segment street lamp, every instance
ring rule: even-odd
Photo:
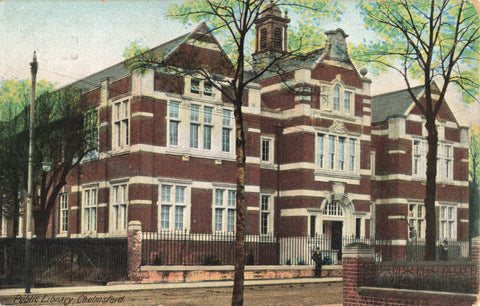
[[[31,282],[30,278],[31,268],[31,249],[32,227],[32,209],[33,187],[33,169],[34,147],[34,136],[35,102],[36,78],[38,67],[36,53],[34,50],[33,60],[30,64],[32,77],[31,94],[30,107],[29,142],[28,169],[27,194],[26,211],[26,229],[25,252],[25,293],[30,293]]]

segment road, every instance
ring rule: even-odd
[[[230,305],[232,288],[215,288],[175,289],[162,289],[135,291],[107,292],[99,293],[45,294],[13,296],[0,296],[0,305],[120,305]],[[341,281],[332,283],[319,283],[249,286],[245,287],[244,305],[264,306],[269,305],[341,305],[343,301],[343,289]]]

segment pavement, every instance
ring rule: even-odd
[[[35,294],[58,294],[81,293],[102,293],[109,292],[132,291],[146,290],[167,289],[194,288],[233,287],[233,281],[204,281],[202,282],[154,283],[135,283],[131,282],[113,283],[102,286],[83,286],[61,287],[35,288],[31,288],[31,293],[27,294],[24,288],[18,288],[0,289],[0,296],[24,295]],[[343,277],[323,277],[321,278],[306,278],[284,279],[254,280],[245,280],[244,285],[249,286],[276,285],[287,284],[325,283],[338,282],[343,282]]]

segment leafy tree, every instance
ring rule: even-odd
[[[66,178],[70,170],[80,163],[87,154],[96,148],[97,136],[95,129],[88,129],[92,120],[96,121],[96,112],[93,117],[84,113],[80,89],[70,87],[52,92],[46,91],[38,96],[35,107],[35,150],[33,184],[34,196],[32,209],[36,235],[40,238],[45,238],[49,221],[55,204],[62,187],[66,184]],[[27,187],[28,141],[29,119],[29,104],[23,110],[10,120],[1,122],[0,127],[1,142],[0,147],[0,183],[1,187],[0,191],[3,197],[2,206],[10,213],[10,217],[18,216],[20,201],[19,194],[26,192]],[[46,160],[50,163],[52,168],[48,171],[41,169]],[[17,106],[7,105],[6,109],[12,109]]]
[[[477,124],[471,128],[470,132],[469,165],[469,174],[470,178],[469,185],[469,211],[470,217],[469,221],[470,231],[470,238],[476,237],[480,235],[480,227],[479,229],[480,221],[480,192],[479,188],[480,180],[480,128]]]
[[[29,80],[5,79],[0,80],[0,81],[0,189],[0,210],[4,216],[8,219],[14,220],[13,231],[18,230],[18,225],[16,223],[21,212],[21,198],[22,186],[26,186],[27,164],[26,159],[28,155],[28,140],[22,132],[28,124],[27,118],[21,116],[21,112],[29,105],[30,101],[31,82]],[[37,84],[37,92],[41,94],[54,88],[54,84],[41,79]],[[17,232],[10,233],[15,237]]]
[[[477,13],[471,2],[446,0],[434,1],[416,1],[398,0],[394,1],[363,2],[359,4],[365,15],[365,26],[376,32],[380,38],[378,41],[360,45],[355,51],[357,58],[364,61],[381,70],[391,69],[397,71],[402,77],[415,104],[425,117],[428,143],[426,179],[426,192],[424,202],[426,210],[426,260],[435,260],[436,224],[435,208],[437,167],[436,169],[438,135],[436,127],[436,118],[444,102],[447,90],[452,83],[461,89],[465,101],[472,101],[478,92],[478,51],[479,26]],[[420,100],[411,89],[413,80],[418,80],[424,85],[425,95]]]
[[[127,59],[131,58],[145,52],[149,50],[149,47],[147,46],[146,45],[142,39],[137,39],[137,40],[130,42],[125,48],[123,55],[124,58]]]
[[[253,0],[225,1],[203,0],[201,1],[188,1],[181,4],[174,4],[169,11],[169,16],[185,23],[196,22],[205,22],[209,24],[209,28],[223,40],[224,49],[230,60],[224,63],[222,67],[217,66],[213,67],[196,64],[194,56],[189,56],[193,62],[185,66],[185,58],[182,65],[161,53],[147,52],[136,56],[127,61],[126,66],[133,71],[144,72],[149,69],[154,69],[180,76],[190,75],[196,78],[210,82],[214,87],[221,91],[223,96],[234,106],[236,149],[236,236],[234,285],[232,299],[232,305],[243,305],[243,300],[245,253],[244,241],[245,231],[245,139],[242,107],[244,94],[248,85],[258,80],[266,73],[281,74],[282,70],[279,63],[284,60],[298,55],[300,51],[308,51],[324,42],[309,17],[313,16],[318,19],[336,16],[338,11],[329,9],[335,4],[325,1],[277,1]],[[250,56],[252,48],[254,23],[264,14],[270,11],[289,8],[296,12],[305,23],[297,27],[302,30],[298,36],[293,31],[289,33],[292,44],[288,52],[269,54],[268,61],[260,61]]]

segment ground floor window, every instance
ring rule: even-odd
[[[213,223],[213,228],[214,232],[229,232],[233,233],[235,229],[235,218],[236,194],[235,190],[223,189],[214,189],[214,197],[213,214],[214,218]]]
[[[60,196],[60,232],[64,232],[62,233],[68,232],[69,213],[68,200],[68,194],[63,192]]]
[[[88,188],[84,189],[83,194],[82,202],[83,210],[83,228],[82,232],[85,234],[89,234],[97,232],[97,211],[98,191],[97,186],[93,188]]]
[[[112,186],[111,191],[111,199],[110,216],[111,232],[123,232],[127,230],[127,210],[128,192],[128,188],[127,184],[117,184]]]
[[[426,223],[425,220],[425,209],[423,204],[415,203],[414,205],[412,202],[409,206],[408,220],[409,230],[409,238],[418,238],[422,239],[425,238]]]
[[[264,194],[261,195],[260,212],[260,234],[265,235],[269,234],[273,234],[273,199],[272,195]]]
[[[190,221],[190,185],[178,184],[162,183],[160,190],[159,221],[161,230],[188,230]]]
[[[457,233],[456,228],[457,224],[456,219],[456,215],[457,215],[455,206],[447,205],[440,205],[440,239],[447,239],[449,240],[457,238]]]

